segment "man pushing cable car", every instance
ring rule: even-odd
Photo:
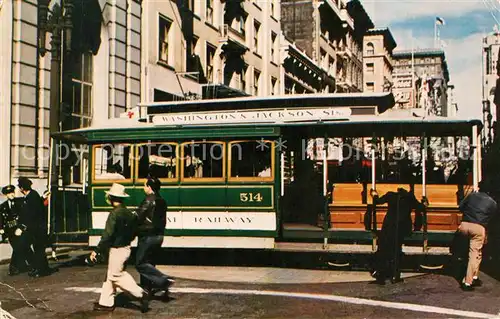
[[[388,207],[378,239],[378,248],[375,257],[375,270],[372,274],[378,284],[385,284],[386,279],[390,279],[393,283],[401,280],[400,263],[402,252],[403,239],[412,233],[412,225],[411,212],[416,209],[415,228],[417,229],[421,227],[417,224],[421,219],[418,217],[428,204],[426,197],[420,202],[416,199],[413,193],[402,188],[398,188],[397,192],[388,192],[380,198],[375,190],[371,190],[370,194],[373,198],[374,205],[383,204],[387,203]]]
[[[465,291],[472,291],[477,286],[481,286],[482,282],[478,277],[480,265],[482,260],[482,250],[486,237],[486,231],[489,223],[492,218],[497,212],[497,204],[490,194],[493,184],[482,181],[479,186],[479,191],[471,193],[461,202],[459,208],[463,215],[462,221],[457,231],[463,236],[469,239],[469,257],[466,274],[462,281],[461,288]]]

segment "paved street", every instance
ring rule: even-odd
[[[485,284],[474,292],[462,292],[454,278],[437,274],[405,273],[405,282],[392,285],[381,286],[370,284],[371,279],[366,271],[345,271],[264,267],[192,266],[188,265],[160,266],[161,270],[176,278],[170,301],[164,302],[160,298],[151,302],[151,311],[142,315],[134,302],[124,303],[111,314],[92,311],[93,302],[97,300],[101,282],[105,273],[105,266],[86,267],[73,253],[71,258],[59,263],[60,271],[52,276],[36,279],[23,275],[8,278],[6,265],[0,266],[0,297],[2,308],[16,318],[154,318],[376,318],[490,318],[500,312],[500,284],[487,274],[481,274]],[[136,279],[138,275],[131,266],[129,270]]]

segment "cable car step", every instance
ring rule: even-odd
[[[320,243],[303,243],[281,242],[275,244],[275,250],[281,251],[302,252],[317,252],[340,253],[359,253],[370,254],[375,252],[372,249],[372,245],[352,244],[327,244],[326,247]],[[403,252],[407,255],[450,255],[449,248],[447,247],[429,247],[428,252],[423,252],[422,246],[403,246]]]

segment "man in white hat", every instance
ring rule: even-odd
[[[124,270],[127,261],[131,252],[130,242],[134,239],[137,225],[137,216],[127,208],[123,202],[129,195],[125,193],[125,187],[120,184],[114,183],[108,192],[106,192],[107,199],[113,208],[107,219],[105,229],[96,250],[91,254],[90,259],[96,263],[98,253],[103,253],[109,249],[107,277],[103,285],[100,297],[99,302],[94,305],[94,310],[103,311],[114,311],[114,298],[116,294],[116,289],[119,288],[123,291],[128,293],[141,301],[141,310],[143,313],[148,311],[149,305],[147,293],[140,287],[136,283],[132,276]]]

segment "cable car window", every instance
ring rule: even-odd
[[[177,172],[177,144],[173,143],[153,143],[140,145],[137,147],[138,155],[137,178],[142,179],[152,176],[162,179],[176,179],[178,175]]]
[[[262,141],[236,141],[230,143],[230,162],[229,166],[230,172],[230,178],[239,180],[246,179],[272,180],[274,175],[273,161],[274,155],[274,143],[271,141],[260,140]]]
[[[117,181],[130,180],[131,176],[133,156],[132,156],[132,146],[123,144],[106,144],[102,145],[98,145],[94,146],[94,160],[93,162],[94,168],[93,172],[94,180],[99,181]]]
[[[224,176],[224,159],[225,155],[223,142],[210,142],[205,141],[201,142],[194,142],[184,143],[182,147],[182,180],[195,180],[199,179],[210,180],[223,180]]]

